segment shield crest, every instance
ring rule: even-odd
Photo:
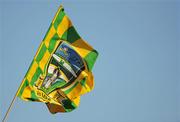
[[[52,98],[57,102],[63,103],[63,100],[67,100],[68,99],[65,94],[60,90],[63,88],[65,88],[71,85],[77,78],[80,74],[85,68],[85,66],[83,60],[80,56],[73,48],[71,45],[64,41],[60,41],[60,43],[52,55],[49,61],[46,69],[46,73],[44,77],[39,76],[41,77],[39,79],[36,83],[35,86],[47,96],[51,96],[50,100]]]

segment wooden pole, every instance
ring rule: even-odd
[[[12,100],[10,105],[2,121],[2,122],[6,122],[8,116],[11,110],[11,109],[13,106],[17,96],[19,93],[19,92],[24,80],[23,79],[15,95],[14,96],[13,100]]]
[[[7,111],[2,121],[2,122],[6,122],[6,120],[11,109],[15,101],[16,97],[16,95],[15,95]]]

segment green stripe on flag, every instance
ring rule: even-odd
[[[18,95],[20,98],[22,94],[26,86],[27,88],[28,84],[29,84],[27,78],[23,83],[23,84],[19,93]]]
[[[69,42],[70,43],[72,43],[81,38],[80,37],[79,35],[73,26],[71,26],[71,27],[66,30],[68,31],[65,31],[61,38],[63,39],[61,40],[65,40]]]
[[[31,91],[31,99],[32,101],[36,101],[39,100],[34,91]]]
[[[74,105],[74,109],[75,108],[79,107],[73,102],[71,103],[73,107]]]
[[[89,71],[91,71],[97,58],[98,54],[98,52],[94,50],[92,51],[84,58],[87,64]]]
[[[29,72],[31,67],[34,62],[34,59],[33,59],[29,67],[27,72],[26,73],[25,75],[26,77]]]
[[[36,60],[39,64],[39,62],[42,58],[43,57],[45,52],[46,52],[47,48],[46,48],[45,44],[43,44],[36,58]]]
[[[31,82],[30,80],[30,85],[32,85],[33,87],[35,80],[36,82],[39,77],[41,73],[42,75],[42,71],[40,67],[39,66],[36,70],[36,71],[33,76]]]
[[[51,38],[48,49],[50,53],[54,50],[56,43],[59,38],[58,34],[57,33]]]
[[[64,100],[63,103],[64,109],[65,107],[66,112],[69,112],[75,109],[76,107],[75,103],[74,105],[73,102],[70,100]]]
[[[58,26],[61,22],[63,18],[65,15],[65,13],[63,11],[62,9],[58,14],[54,22],[54,26],[57,31]]]
[[[83,78],[80,82],[82,86],[85,86],[86,80],[86,78]]]

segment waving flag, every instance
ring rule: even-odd
[[[94,81],[93,76],[91,71],[94,64],[98,55],[97,51],[81,38],[75,29],[67,15],[66,15],[62,6],[60,6],[41,44],[23,80],[19,90],[18,97],[26,101],[35,101],[42,102],[46,103],[46,104],[49,109],[51,113],[64,112],[68,112],[73,110],[78,107],[80,100],[80,96],[92,90],[94,86]]]

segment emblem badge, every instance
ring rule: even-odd
[[[64,41],[62,41],[56,49],[54,53],[52,54],[51,59],[50,59],[46,69],[46,73],[45,77],[40,76],[39,80],[37,81],[35,85],[38,89],[38,90],[43,92],[44,95],[40,95],[40,93],[37,95],[43,97],[41,98],[46,98],[42,96],[51,96],[53,97],[51,98],[58,100],[56,101],[62,103],[62,100],[68,99],[65,94],[60,90],[63,88],[65,88],[71,85],[85,68],[84,62],[77,52],[75,51],[71,45]],[[52,93],[53,93],[53,95],[49,95]]]

